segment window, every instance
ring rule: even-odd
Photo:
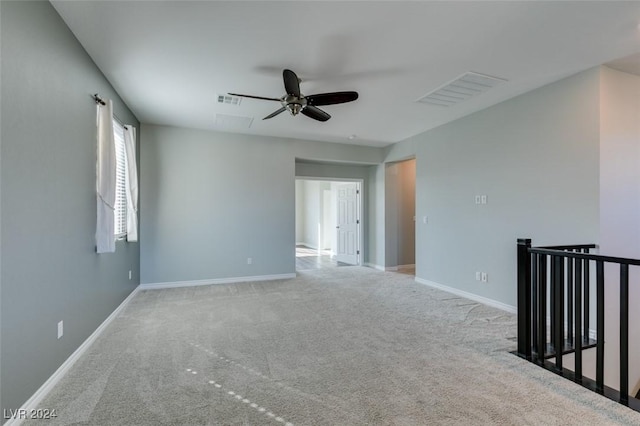
[[[121,239],[125,237],[127,233],[127,201],[126,197],[127,185],[127,162],[125,153],[124,132],[124,127],[114,119],[113,123],[115,148],[116,152],[116,195],[114,213],[114,231],[116,239]]]

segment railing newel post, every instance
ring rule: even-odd
[[[517,308],[518,328],[518,353],[527,359],[531,360],[532,349],[531,332],[531,268],[531,257],[529,250],[531,247],[531,239],[522,238],[517,240],[517,280],[518,304]]]

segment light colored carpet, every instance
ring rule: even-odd
[[[357,267],[344,267],[303,272],[293,280],[141,291],[42,403],[41,408],[58,409],[55,424],[123,425],[266,425],[270,424],[319,425],[433,425],[444,424],[567,425],[640,424],[640,414],[522,360],[508,352],[515,348],[516,316],[415,283],[412,276]]]

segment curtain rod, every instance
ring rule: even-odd
[[[95,93],[92,97],[97,105],[98,104],[105,106],[106,102],[100,97],[98,93]],[[114,114],[113,113],[113,117],[124,129],[128,130],[128,127],[124,124],[122,120]]]
[[[103,105],[103,106],[107,104],[105,102],[97,93],[92,96],[94,100],[96,103],[97,104]]]

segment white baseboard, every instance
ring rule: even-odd
[[[127,297],[96,329],[63,363],[47,380],[22,406],[17,413],[29,413],[32,409],[36,409],[38,405],[64,376],[73,365],[86,351],[91,345],[133,298],[139,290],[139,285]],[[3,426],[17,426],[21,424],[24,419],[16,418],[7,421]]]
[[[455,288],[417,277],[415,277],[415,282],[425,285],[445,291],[480,303],[506,311],[512,313],[517,313],[517,307],[510,305],[491,299],[471,293]]]
[[[415,264],[404,264],[406,265],[401,265],[385,267],[383,270],[391,272],[402,271],[406,270],[415,269]]]
[[[406,270],[415,269],[415,264],[407,264],[403,265],[399,265],[397,266],[397,270],[400,271]]]
[[[305,248],[316,250],[318,249],[316,245],[313,245],[309,243],[303,242],[299,242],[295,244],[298,245],[305,246]]]
[[[364,266],[372,268],[377,270],[384,271],[385,271],[385,268],[383,266],[371,263],[366,262],[365,264],[364,262]]]
[[[289,273],[287,274],[279,274],[256,276],[248,276],[199,280],[186,281],[166,282],[140,284],[139,289],[143,290],[188,287],[208,285],[227,284],[245,282],[266,281],[296,278],[296,273]]]
[[[422,284],[448,292],[471,300],[515,314],[517,313],[517,307],[500,302],[458,289],[420,278],[416,277],[415,282]],[[596,340],[597,336],[596,330],[592,329],[589,329],[589,338]],[[569,323],[565,322],[564,327],[565,334],[567,332]],[[547,317],[547,327],[550,328],[550,317]]]

